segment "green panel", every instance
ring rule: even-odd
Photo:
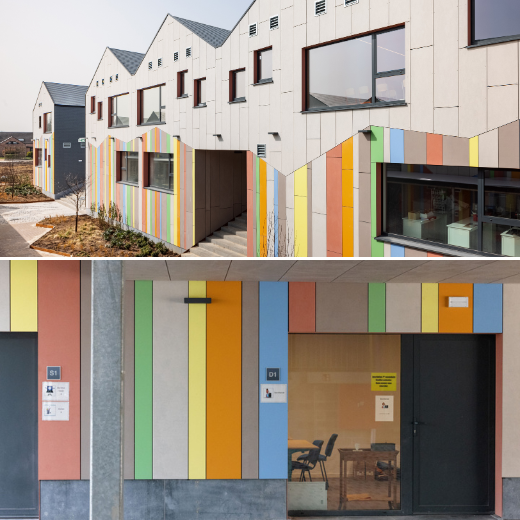
[[[371,240],[371,251],[372,257],[384,257],[384,247],[383,243],[376,241],[375,238],[377,235],[377,222],[378,218],[377,213],[377,164],[373,162],[371,164]]]
[[[257,224],[256,231],[257,238],[256,243],[256,256],[259,257],[260,255],[260,186],[259,165],[260,160],[257,156],[256,161],[256,173],[255,177],[256,181],[256,220]]]
[[[172,243],[171,236],[171,201],[172,197],[169,195],[166,196],[167,204],[167,239],[166,239],[168,243]]]
[[[368,327],[368,332],[372,333],[381,332],[386,332],[386,283],[369,283],[369,304]]]
[[[135,423],[135,479],[152,479],[153,433],[153,305],[153,281],[135,281]]]
[[[371,162],[384,163],[384,131],[383,127],[375,126],[371,126]]]
[[[166,144],[167,148],[167,152],[165,153],[172,153],[171,150],[171,139],[172,139],[170,135],[166,135],[165,133]]]

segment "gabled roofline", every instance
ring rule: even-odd
[[[51,98],[51,99],[52,101],[52,97],[50,95],[50,93],[47,88],[45,84],[45,81],[42,81],[35,103],[33,107],[33,113],[34,111],[43,86],[45,87],[45,89]]]
[[[76,107],[79,105],[72,105],[60,103],[56,102],[52,95],[50,91],[47,87],[47,83],[51,83],[55,85],[59,85],[77,87],[86,88],[86,86],[84,85],[66,84],[60,83],[48,82],[44,81],[43,84],[45,85],[46,89],[50,96],[54,106],[67,106]],[[86,105],[86,93],[85,95],[85,107]],[[88,91],[88,86],[87,89]]]
[[[221,46],[224,45],[234,31],[238,26],[243,19],[249,11],[256,1],[257,0],[253,0],[242,16],[240,18],[238,21],[230,31],[230,33],[226,39],[222,44]]]

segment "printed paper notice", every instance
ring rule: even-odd
[[[375,421],[381,421],[392,422],[394,419],[394,396],[375,396]]]
[[[42,385],[42,399],[46,401],[69,401],[69,382],[49,381],[44,381]]]
[[[371,373],[371,391],[396,391],[396,385],[397,373]]]
[[[261,384],[260,399],[260,403],[287,403],[287,384]]]
[[[69,421],[69,402],[56,402],[42,401],[42,421]]]

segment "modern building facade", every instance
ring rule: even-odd
[[[436,514],[492,514],[505,519],[518,519],[520,485],[518,437],[520,418],[517,384],[520,287],[520,269],[516,261],[467,263],[456,260],[334,261],[258,261],[253,270],[251,262],[222,260],[200,261],[124,261],[123,322],[123,455],[125,519],[177,518],[282,520],[290,516]],[[109,367],[102,364],[92,374],[91,363],[99,354],[90,334],[110,334],[92,325],[92,310],[118,301],[117,286],[107,280],[100,294],[92,282],[91,261],[0,261],[0,287],[9,296],[0,305],[0,391],[3,416],[16,414],[16,421],[1,421],[4,463],[0,469],[0,518],[88,519],[91,446],[97,447],[90,437],[120,386],[118,370],[114,392],[102,396],[103,408],[90,405]],[[322,460],[312,460],[314,446],[321,450]],[[115,429],[110,441],[119,442]],[[115,292],[107,301],[105,291]]]
[[[43,82],[40,89],[33,111],[33,126],[34,148],[33,158],[34,178],[33,183],[42,189],[43,193],[52,198],[57,198],[68,189],[66,179],[69,174],[79,180],[84,179],[85,173],[86,144],[78,141],[85,138],[85,94],[87,87],[83,86]]]
[[[186,251],[247,209],[247,256],[434,256],[517,255],[519,216],[518,197],[520,182],[518,3],[513,0],[497,3],[490,0],[386,0],[278,2],[256,0],[230,32],[168,15],[139,65],[131,72],[107,50],[89,86],[86,120],[89,147],[87,169],[92,182],[89,200],[96,204],[114,202],[122,209],[128,225]],[[237,162],[231,171],[224,153],[232,153]],[[125,171],[127,160],[134,161],[130,178]],[[103,120],[90,103],[103,106]]]

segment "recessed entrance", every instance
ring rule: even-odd
[[[490,513],[494,512],[494,392],[495,336],[477,335],[367,335],[291,334],[289,338],[289,372],[288,509],[291,516],[314,516],[375,514],[394,515],[449,513],[457,514]]]
[[[0,418],[0,437],[2,441],[0,445],[0,518],[38,518],[38,480],[37,447],[38,394],[37,385],[38,378],[37,369],[37,343],[36,334],[28,333],[0,333]]]

